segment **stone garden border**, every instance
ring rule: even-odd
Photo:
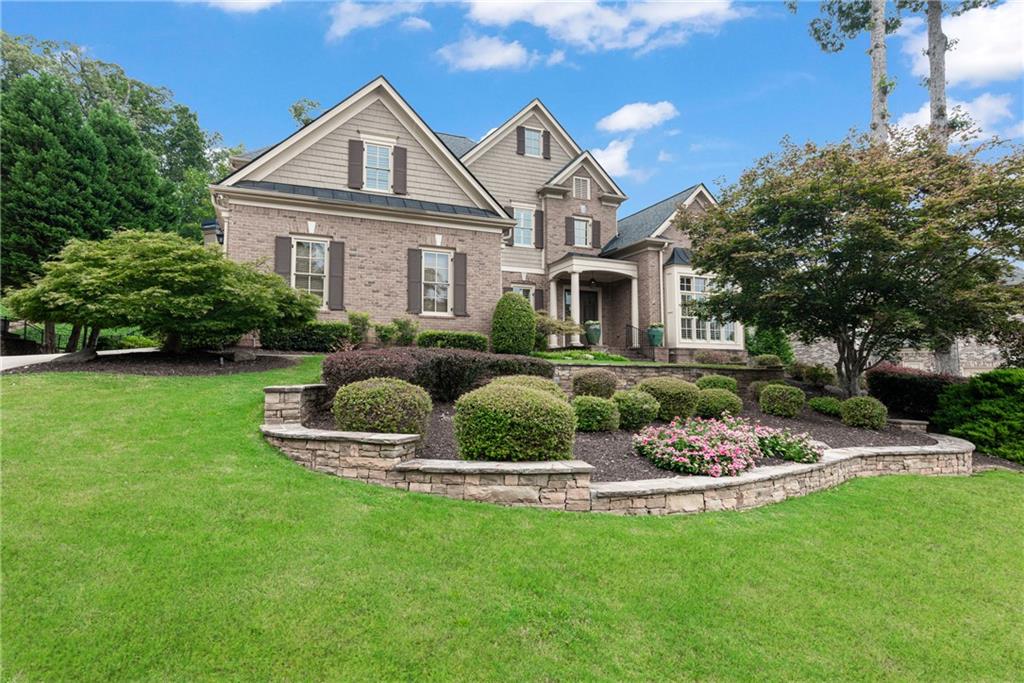
[[[590,511],[629,515],[694,513],[715,510],[745,510],[830,488],[853,478],[897,474],[966,476],[972,473],[973,444],[954,437],[931,434],[937,443],[929,446],[862,447],[827,449],[819,463],[763,466],[734,477],[717,478],[693,476],[618,482],[590,482],[592,466],[580,460],[537,462],[482,462],[415,458],[419,440],[418,435],[345,432],[307,428],[300,420],[319,408],[327,395],[324,384],[267,387],[265,391],[264,423],[260,428],[266,440],[306,468],[364,482],[459,499],[580,512]]]

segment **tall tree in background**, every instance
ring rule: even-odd
[[[319,101],[308,98],[301,98],[293,103],[289,108],[289,112],[293,119],[297,122],[300,127],[304,126],[313,121],[318,115],[321,105]]]

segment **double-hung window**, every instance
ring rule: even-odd
[[[574,218],[573,220],[574,236],[574,245],[579,246],[586,247],[590,246],[590,221],[586,219]]]
[[[735,342],[735,324],[731,322],[723,322],[717,319],[706,319],[697,317],[696,304],[705,299],[712,286],[712,282],[709,278],[694,276],[680,276],[680,335],[682,340],[688,340],[718,342]]]
[[[365,142],[365,178],[364,187],[369,190],[375,191],[390,192],[392,187],[391,178],[391,158],[392,150],[391,146]]]
[[[327,270],[327,255],[328,245],[326,241],[302,239],[295,238],[293,242],[292,285],[295,289],[307,292],[325,301]]]
[[[532,209],[514,208],[514,216],[516,221],[516,225],[514,229],[514,239],[513,244],[516,246],[523,246],[530,247],[534,246],[534,212]]]
[[[422,311],[426,314],[447,314],[451,312],[450,282],[452,253],[448,252],[424,250],[422,254]]]
[[[522,285],[512,285],[511,289],[515,293],[521,294],[523,296],[532,304],[534,303],[534,287]]]
[[[585,177],[573,176],[573,197],[576,199],[588,200],[591,198],[590,191],[590,179]]]
[[[525,144],[524,151],[527,156],[541,157],[543,153],[543,132],[537,129],[525,128],[524,134]]]

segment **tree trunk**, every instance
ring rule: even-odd
[[[860,383],[866,364],[861,355],[854,339],[848,339],[840,337],[835,339],[839,359],[836,364],[838,385],[848,397],[858,396],[863,393]]]
[[[174,332],[168,332],[164,340],[162,350],[168,353],[176,354],[181,353],[181,338],[179,334]]]
[[[927,27],[929,70],[928,86],[930,103],[930,132],[933,140],[944,148],[948,147],[950,134],[946,97],[945,55],[948,49],[948,40],[942,29],[942,0],[928,0],[926,13],[927,19]]]
[[[872,141],[876,144],[885,144],[888,138],[889,116],[887,108],[887,96],[890,87],[887,72],[887,52],[885,40],[885,22],[886,0],[871,0],[870,56],[871,60],[872,96],[870,132]]]
[[[100,326],[96,325],[91,328],[86,344],[86,348],[91,350],[95,350],[97,348],[98,340],[101,330]]]
[[[959,361],[959,357],[956,340],[951,341],[933,350],[933,357],[935,365],[935,371],[938,373],[959,376],[961,370]]]
[[[43,353],[51,354],[56,352],[56,330],[54,322],[45,322],[43,330],[42,348],[41,349]]]
[[[65,352],[72,352],[76,351],[78,346],[80,337],[82,332],[82,325],[75,324],[72,329],[65,347]]]

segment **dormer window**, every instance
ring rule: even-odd
[[[525,128],[525,153],[527,156],[540,157],[543,155],[543,132],[537,129]]]
[[[590,179],[585,177],[573,176],[573,198],[578,199],[588,200],[591,198],[590,191]]]
[[[367,142],[365,146],[365,178],[364,185],[365,189],[374,191],[391,192],[391,160],[392,150],[390,146]]]

